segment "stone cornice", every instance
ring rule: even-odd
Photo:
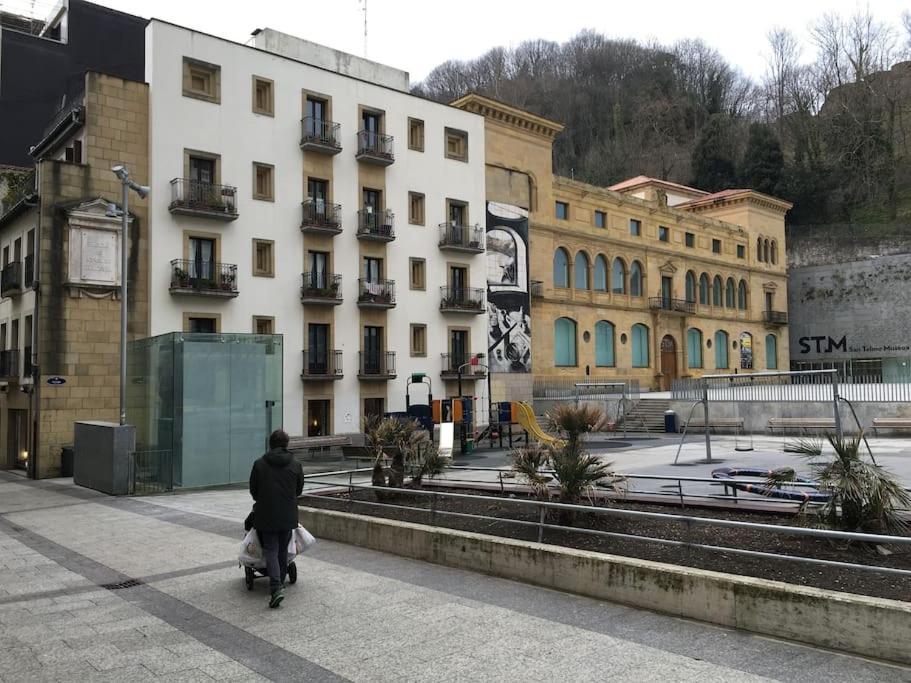
[[[478,94],[471,93],[451,102],[452,106],[483,116],[487,119],[547,139],[551,140],[565,128],[559,123]]]

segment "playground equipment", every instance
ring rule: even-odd
[[[530,405],[524,402],[514,402],[517,412],[517,421],[534,439],[543,444],[556,445],[563,442],[562,441],[546,433],[538,422]]]
[[[772,470],[752,468],[716,468],[711,473],[712,478],[723,481],[725,488],[731,488],[768,497],[795,501],[803,503],[826,503],[832,495],[831,494],[817,490],[804,491],[770,486],[764,483],[753,484],[742,482],[729,482],[725,480],[747,477],[767,478],[781,470]],[[807,484],[815,484],[810,480],[798,477],[791,480],[796,483]]]
[[[433,404],[431,380],[425,373],[413,373],[408,378],[406,382],[406,412],[409,418],[417,419],[423,428],[432,434],[434,421],[432,418],[432,412],[431,407]],[[411,402],[410,388],[415,384],[426,385],[428,392],[427,403],[414,405]]]

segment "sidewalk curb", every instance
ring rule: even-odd
[[[567,592],[814,645],[911,665],[911,603],[869,597],[705,570],[405,522],[301,506],[298,519],[314,536],[455,568],[470,570]]]

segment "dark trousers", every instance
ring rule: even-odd
[[[282,586],[287,573],[287,551],[291,538],[292,530],[285,531],[258,531],[269,577],[270,589],[273,591]]]

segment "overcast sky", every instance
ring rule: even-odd
[[[412,83],[418,81],[443,60],[474,58],[495,45],[514,46],[526,39],[542,38],[561,42],[589,27],[609,36],[670,43],[686,37],[701,37],[749,75],[759,77],[764,70],[765,35],[770,28],[784,24],[805,40],[809,23],[827,10],[849,15],[868,4],[876,16],[899,29],[901,12],[911,6],[910,0],[872,0],[865,4],[854,0],[762,0],[758,2],[708,0],[632,2],[628,0],[559,0],[545,3],[532,0],[368,0],[368,58],[411,72]],[[363,57],[363,3],[358,0],[258,0],[251,2],[200,0],[95,0],[100,4],[147,17],[156,17],[243,43],[254,28],[271,27]],[[0,0],[0,7],[28,6],[33,0]]]

